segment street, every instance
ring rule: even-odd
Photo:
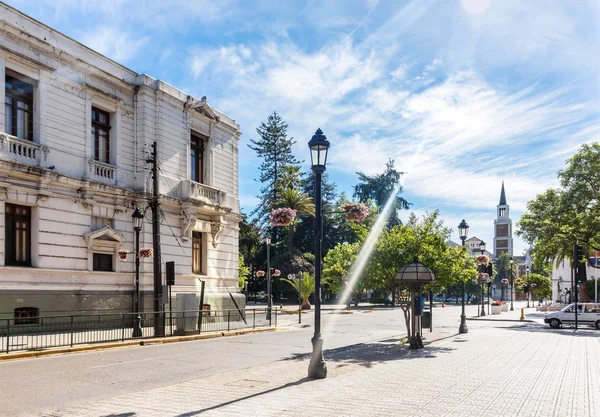
[[[553,415],[546,402],[553,404],[560,411],[561,401],[586,398],[587,386],[600,377],[600,367],[593,358],[598,350],[598,334],[592,330],[580,330],[575,334],[570,328],[557,331],[535,323],[514,323],[469,320],[469,334],[456,336],[461,307],[434,308],[435,335],[440,340],[415,353],[397,346],[399,338],[404,336],[403,318],[400,309],[358,310],[349,315],[323,310],[323,335],[329,372],[326,381],[305,381],[312,327],[298,327],[296,315],[285,315],[280,318],[281,331],[200,341],[124,348],[1,363],[0,369],[3,379],[13,381],[0,392],[1,415],[14,416],[48,415],[52,416],[145,415],[180,415],[210,407],[213,415],[231,415],[236,411],[246,415],[269,415],[291,410],[299,398],[323,398],[322,412],[346,404],[342,397],[336,400],[335,390],[360,386],[360,393],[351,390],[358,416],[377,404],[381,405],[381,416],[392,411],[387,399],[410,415],[436,397],[439,403],[427,405],[436,409],[435,415],[460,415],[457,408],[465,397],[464,407],[482,405],[481,395],[504,410],[500,415],[520,415],[516,406],[527,392],[536,397],[538,408],[545,412],[530,415]],[[246,408],[256,400],[238,401],[242,397],[268,391],[254,408]],[[476,316],[476,306],[467,306],[467,317]],[[281,395],[294,397],[286,403],[276,399]],[[303,323],[309,323],[313,317],[311,313],[303,315]],[[590,396],[585,411],[592,410],[593,400]],[[351,409],[339,415],[354,415]],[[223,406],[234,399],[236,405]]]

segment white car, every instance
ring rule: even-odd
[[[600,304],[592,303],[577,303],[577,318],[578,324],[595,326],[596,328],[600,330]],[[544,322],[549,324],[551,328],[560,328],[562,324],[571,325],[575,324],[575,304],[570,304],[561,310],[556,312],[549,313],[544,317]]]

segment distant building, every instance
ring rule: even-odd
[[[497,207],[497,217],[494,223],[494,235],[493,250],[495,257],[503,253],[509,253],[512,257],[513,253],[513,232],[512,221],[510,218],[510,207],[507,203],[504,185],[504,182],[502,182],[501,194],[499,204]]]

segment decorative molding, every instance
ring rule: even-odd
[[[99,243],[102,246],[114,246],[116,249],[122,246],[125,241],[124,237],[116,232],[110,227],[106,226],[104,228],[89,232],[83,235],[82,237],[86,243],[88,250],[91,250],[94,246],[94,245]]]
[[[214,248],[218,248],[217,247],[219,243],[219,240],[224,231],[225,231],[226,225],[225,223],[212,223],[211,226],[212,244]]]

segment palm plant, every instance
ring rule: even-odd
[[[300,274],[301,278],[300,279],[292,280],[285,278],[281,278],[282,281],[289,283],[302,299],[302,310],[310,309],[311,307],[309,300],[310,295],[314,294],[315,286],[315,280],[314,275],[310,274],[307,272],[303,272]]]
[[[273,208],[277,208],[286,207],[295,210],[298,217],[315,214],[315,206],[313,200],[308,194],[301,191],[297,188],[284,188],[279,194]],[[294,230],[294,224],[288,225],[288,249],[291,254],[293,250]]]

